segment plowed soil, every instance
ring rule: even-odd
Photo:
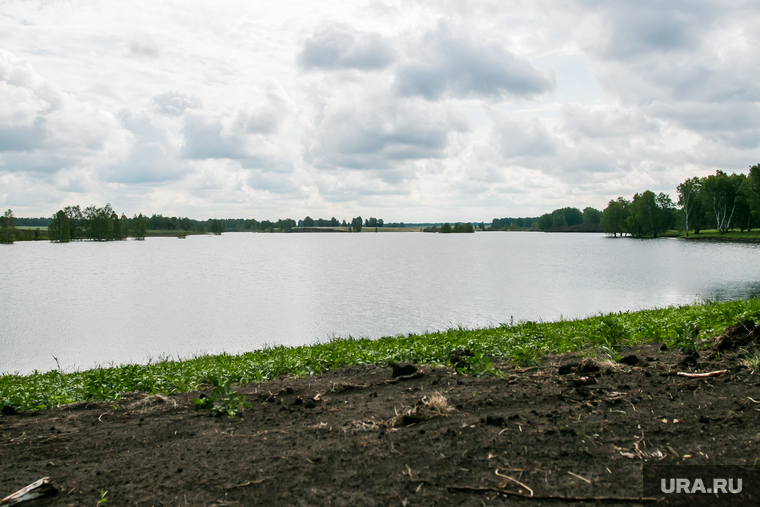
[[[508,376],[503,379],[470,377],[442,367],[420,366],[417,378],[394,380],[387,364],[347,367],[307,378],[286,378],[259,384],[233,386],[252,406],[233,419],[193,411],[192,399],[207,391],[160,397],[131,392],[118,404],[80,404],[26,414],[0,416],[0,498],[43,477],[50,477],[59,494],[21,505],[95,505],[104,497],[106,506],[317,505],[559,505],[602,496],[615,505],[642,496],[642,464],[647,463],[752,465],[759,456],[760,378],[743,363],[745,348],[724,344],[724,350],[708,349],[695,357],[654,345],[621,351],[629,364],[592,361],[571,355],[546,357],[537,368],[521,370],[510,364],[497,364]],[[705,372],[728,369],[723,375],[699,379],[679,376],[678,372]]]

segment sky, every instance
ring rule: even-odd
[[[585,0],[344,2],[284,1],[6,1],[0,0],[0,207],[22,217],[49,216],[66,205],[111,205],[118,213],[262,219],[373,216],[390,221],[488,221],[495,217],[536,216],[563,206],[604,208],[609,200],[649,189],[674,195],[676,185],[691,176],[705,176],[716,171],[745,172],[760,159],[760,2],[751,1],[607,1]]]

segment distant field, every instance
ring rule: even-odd
[[[21,230],[32,230],[39,229],[42,231],[47,231],[48,227],[46,226],[16,226],[16,229]]]

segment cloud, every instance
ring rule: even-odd
[[[184,158],[196,160],[213,159],[229,159],[239,161],[242,167],[264,169],[277,172],[288,172],[292,170],[292,161],[288,151],[264,134],[270,132],[273,127],[269,119],[253,115],[244,109],[233,112],[206,112],[194,110],[186,110],[184,125],[181,132],[185,138],[180,152]]]
[[[105,181],[121,183],[140,184],[152,182],[162,182],[179,179],[185,175],[179,159],[179,144],[167,129],[157,124],[145,113],[134,114],[129,110],[125,109],[119,112],[118,116],[123,125],[134,136],[128,156],[102,171]]]
[[[490,111],[490,116],[494,124],[491,136],[493,145],[499,147],[499,152],[503,160],[517,164],[532,159],[551,157],[557,153],[557,141],[537,118],[523,119],[513,119],[506,115],[501,115]]]
[[[128,147],[130,137],[111,113],[94,109],[90,104],[79,101],[72,96],[59,90],[57,86],[39,76],[28,61],[16,57],[7,51],[0,49],[0,167],[7,171],[28,171],[38,173],[53,173],[61,169],[77,165],[92,163],[122,156]]]
[[[483,41],[466,34],[453,34],[443,22],[437,28],[426,33],[410,52],[410,59],[399,65],[396,75],[396,89],[401,96],[421,96],[433,101],[445,95],[462,98],[476,96],[492,98],[519,97],[524,98],[537,96],[555,90],[553,76],[544,74],[533,66],[528,59],[507,51],[500,43]]]
[[[171,116],[179,116],[183,114],[185,110],[189,108],[196,109],[202,109],[203,105],[201,99],[195,96],[189,96],[185,94],[173,91],[171,91],[155,96],[151,99],[158,112]]]
[[[130,54],[137,57],[158,58],[160,57],[160,50],[158,46],[151,37],[144,35],[139,35],[130,43]]]
[[[413,99],[400,100],[392,97],[366,97],[351,102],[335,101],[327,107],[323,117],[309,137],[305,155],[306,160],[322,168],[388,169],[404,161],[441,158],[445,156],[451,134],[468,132],[469,125],[465,117],[452,108],[444,104],[435,104]]]
[[[42,146],[47,136],[47,132],[45,129],[45,117],[37,116],[31,126],[17,125],[0,125],[0,152],[5,151],[17,151],[28,152]]]
[[[738,149],[748,150],[760,147],[760,126],[756,120],[760,115],[760,106],[756,103],[745,103],[739,102],[715,104],[709,103],[685,102],[679,103],[669,103],[655,102],[644,109],[653,116],[665,118],[678,127],[692,131]]]
[[[593,0],[579,3],[596,14],[588,16],[578,31],[580,37],[590,51],[606,58],[627,60],[639,56],[649,57],[653,54],[693,50],[701,45],[705,34],[719,16],[720,11],[716,3],[705,1],[690,1],[680,0],[664,3],[653,0],[649,0],[633,3],[610,3]]]
[[[326,70],[349,69],[355,69],[368,71],[386,68],[395,61],[395,51],[388,41],[378,33],[357,32],[349,29],[330,26],[319,32],[315,32],[312,37],[306,40],[302,49],[297,56],[298,65],[304,69],[321,69]]]
[[[660,132],[660,126],[657,122],[647,117],[639,111],[626,111],[619,108],[609,107],[587,107],[565,104],[561,109],[560,114],[564,130],[569,133],[575,138],[589,138],[600,139],[625,136],[627,137]]]

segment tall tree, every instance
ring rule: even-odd
[[[363,225],[362,219],[360,215],[359,217],[352,219],[351,226],[354,232],[361,232]]]
[[[13,213],[11,209],[8,209],[0,218],[0,243],[9,244],[13,243],[15,240],[15,218]]]
[[[70,237],[72,239],[76,239],[84,237],[86,230],[84,216],[79,205],[73,207],[69,205],[62,210],[69,219]]]
[[[746,181],[745,182],[745,188],[760,202],[760,164],[753,165],[755,166],[750,166]]]
[[[681,210],[681,215],[686,232],[688,238],[690,228],[695,228],[696,215],[702,211],[699,196],[702,186],[702,180],[696,176],[686,180],[677,187],[678,198],[677,203]]]
[[[70,242],[70,220],[66,213],[62,210],[60,210],[52,217],[48,227],[48,238],[52,241],[62,243]]]
[[[622,197],[617,198],[619,199],[609,201],[608,205],[602,213],[601,224],[605,233],[612,234],[615,238],[619,234],[622,236],[624,232],[627,232],[626,227],[626,220],[630,204],[631,203]]]
[[[128,219],[124,213],[122,213],[120,220],[119,226],[120,228],[120,235],[121,239],[127,239],[129,235],[129,223]]]
[[[729,230],[736,208],[737,202],[737,197],[746,177],[742,174],[733,174],[729,176],[725,172],[718,170],[715,175],[708,176],[704,181],[703,186],[703,191],[709,204],[715,220],[717,229],[720,234],[723,234]]]
[[[601,221],[601,211],[598,210],[592,207],[586,207],[583,211],[583,223],[592,224],[599,224]]]
[[[135,239],[140,240],[144,240],[147,232],[145,220],[141,213],[133,218],[133,235]]]
[[[211,222],[211,230],[213,234],[217,235],[221,235],[226,229],[226,225],[224,221],[222,220],[213,219]]]

